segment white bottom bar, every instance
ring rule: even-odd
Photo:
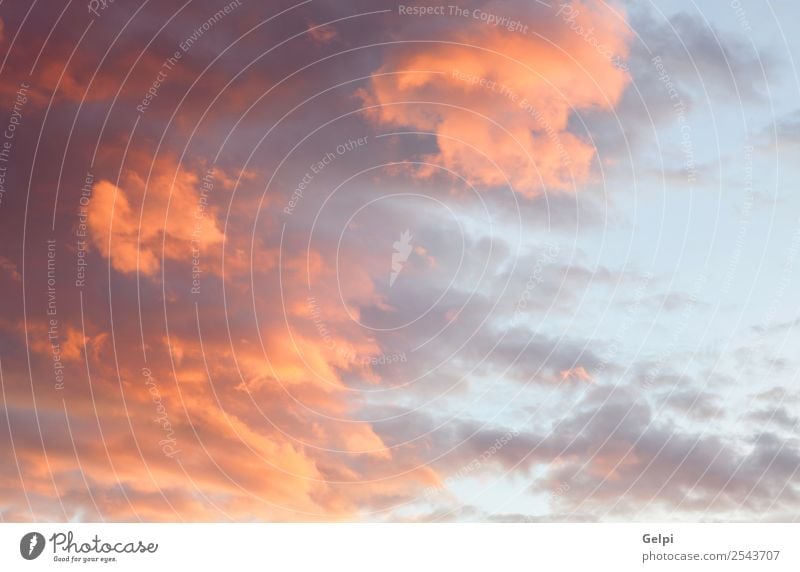
[[[200,565],[202,570],[324,570],[421,572],[431,570],[488,571],[576,570],[580,567],[621,570],[800,570],[800,524],[33,524],[0,524],[0,570],[165,570],[173,566]],[[22,552],[29,557],[40,551],[37,558],[27,561]]]

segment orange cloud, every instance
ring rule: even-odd
[[[560,372],[560,376],[562,381],[570,380],[570,379],[582,381],[592,382],[593,380],[592,376],[586,371],[584,367],[579,366],[570,369],[564,370]]]
[[[148,183],[135,171],[127,171],[121,188],[106,180],[101,180],[95,184],[88,212],[88,225],[92,243],[105,258],[109,258],[117,271],[124,273],[140,272],[151,276],[160,269],[162,257],[191,263],[193,249],[200,252],[221,243],[223,236],[214,210],[210,205],[209,196],[213,191],[214,172],[201,176],[167,161],[163,161],[156,166],[154,175]]]
[[[567,129],[571,114],[597,109],[612,110],[628,82],[628,75],[608,54],[627,54],[627,30],[618,13],[610,8],[575,2],[570,17],[557,13],[558,5],[543,13],[540,29],[528,34],[511,32],[471,20],[456,33],[445,32],[441,43],[408,44],[394,51],[359,94],[369,108],[366,112],[371,120],[380,125],[435,133],[439,152],[426,158],[456,172],[475,183],[490,186],[513,185],[518,192],[530,198],[541,193],[543,188],[568,189],[588,179],[595,150],[589,141]],[[432,176],[434,169],[422,169],[419,176]],[[593,36],[585,37],[589,28]]]
[[[10,260],[4,256],[0,256],[0,271],[2,271],[11,277],[11,279],[17,282],[21,282],[21,276],[18,271],[16,265]]]
[[[308,33],[312,40],[318,44],[327,44],[338,36],[336,29],[328,25],[321,26],[312,22],[309,24]]]

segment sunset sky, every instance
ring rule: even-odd
[[[789,2],[469,0],[453,5],[360,0],[12,1],[0,2],[0,386],[0,521],[402,521],[794,521],[800,513],[799,359],[800,325],[800,99],[798,7]]]

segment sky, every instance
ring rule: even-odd
[[[400,522],[795,521],[800,507],[798,344],[800,340],[800,200],[797,193],[800,144],[797,7],[787,2],[466,0],[455,5],[360,0],[71,2],[0,2],[0,473],[0,521],[69,522]]]

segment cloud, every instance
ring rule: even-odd
[[[88,226],[92,243],[104,257],[110,259],[115,270],[125,273],[139,272],[152,276],[160,269],[162,257],[186,262],[192,259],[192,251],[202,252],[221,243],[222,235],[214,211],[208,202],[214,179],[213,172],[206,173],[203,177],[166,161],[157,165],[154,175],[148,183],[137,172],[128,171],[125,175],[122,189],[107,180],[100,180],[94,186],[88,212]]]
[[[690,378],[671,395],[623,387],[628,368],[607,339],[605,319],[613,323],[632,273],[602,264],[578,244],[621,223],[593,170],[600,164],[594,120],[614,121],[624,109],[643,56],[621,11],[580,1],[567,10],[523,1],[462,3],[463,8],[520,20],[517,31],[471,17],[411,19],[398,15],[396,3],[349,1],[305,5],[244,34],[279,11],[274,3],[248,4],[214,27],[169,74],[146,113],[136,109],[175,46],[218,9],[199,1],[180,9],[160,3],[109,7],[72,53],[88,21],[84,6],[70,6],[55,29],[53,12],[37,4],[23,27],[27,6],[4,7],[4,26],[21,32],[0,83],[7,96],[32,72],[30,98],[14,143],[14,167],[0,211],[4,238],[0,243],[0,355],[5,406],[0,417],[0,503],[4,520],[233,521],[268,520],[599,520],[631,515],[693,517],[705,513],[733,519],[776,501],[769,518],[780,518],[796,506],[794,418],[788,397],[769,386],[740,428],[711,415],[722,399]],[[459,491],[484,481],[529,486],[525,498],[550,508],[530,514],[498,513],[459,499]],[[92,172],[85,285],[76,285],[81,200],[87,171]],[[409,228],[414,246],[394,284],[390,283],[393,243]],[[336,158],[314,177],[291,216],[284,209],[307,171],[329,152]],[[47,240],[56,243],[55,318],[48,314]],[[56,319],[64,388],[56,389],[51,319]],[[396,162],[426,160],[456,171],[464,179]],[[643,300],[673,311],[683,298],[669,294]],[[267,53],[263,38],[300,36]],[[391,11],[325,25],[330,20],[386,7]],[[380,137],[392,130],[427,130],[431,135]],[[639,343],[634,318],[624,339],[612,344]],[[341,154],[338,146],[361,137],[369,143]],[[678,22],[705,49],[699,28]],[[753,69],[745,51],[723,51]],[[727,85],[719,70],[709,77],[720,91]],[[563,482],[570,490],[550,498]],[[589,193],[548,192],[581,188]]]
[[[391,129],[424,131],[435,135],[438,151],[425,159],[439,164],[477,184],[495,187],[509,185],[528,198],[539,196],[545,188],[575,189],[589,179],[594,152],[592,144],[568,128],[571,115],[591,109],[612,110],[627,84],[627,74],[595,47],[597,43],[624,57],[628,33],[617,11],[573,2],[571,18],[540,6],[517,10],[535,28],[528,33],[514,32],[487,25],[478,19],[467,19],[453,27],[438,29],[437,41],[405,44],[390,52],[365,89],[360,91],[369,119],[378,125]],[[594,44],[576,31],[592,28]],[[437,171],[421,168],[417,175],[429,178]],[[503,5],[505,13],[518,6]]]
[[[778,117],[770,124],[757,131],[755,135],[754,140],[760,149],[769,153],[780,152],[791,152],[800,146],[800,110],[796,110]]]
[[[646,7],[633,5],[630,10],[631,25],[642,40],[642,50],[633,50],[632,55],[649,61],[656,56],[660,57],[667,72],[681,87],[682,92],[690,91],[698,99],[711,95],[716,103],[732,102],[738,105],[742,103],[762,102],[768,93],[768,83],[777,79],[777,57],[769,50],[761,49],[755,50],[749,41],[721,30],[704,18],[685,12],[678,12],[667,19]]]
[[[713,419],[723,414],[722,409],[715,395],[708,392],[689,389],[682,389],[678,390],[673,390],[666,396],[665,401],[678,412],[684,415],[700,420],[704,420]]]
[[[320,25],[310,22],[308,31],[309,35],[314,42],[320,44],[326,44],[330,42],[338,36],[336,29],[332,26],[328,25]]]
[[[21,281],[21,277],[14,262],[5,257],[0,256],[0,270],[1,270],[14,281],[19,282]]]
[[[569,483],[569,491],[557,498],[556,505],[561,512],[595,510],[602,518],[620,516],[631,519],[659,508],[666,518],[702,519],[726,515],[736,521],[758,517],[762,509],[773,504],[778,508],[796,503],[798,490],[791,483],[800,465],[800,451],[795,443],[787,443],[767,431],[756,435],[735,437],[718,433],[712,425],[702,432],[694,432],[667,425],[655,419],[651,408],[631,390],[597,387],[570,417],[557,425],[545,441],[549,448],[562,449],[546,478],[534,485],[536,491],[552,490],[560,483]]]

